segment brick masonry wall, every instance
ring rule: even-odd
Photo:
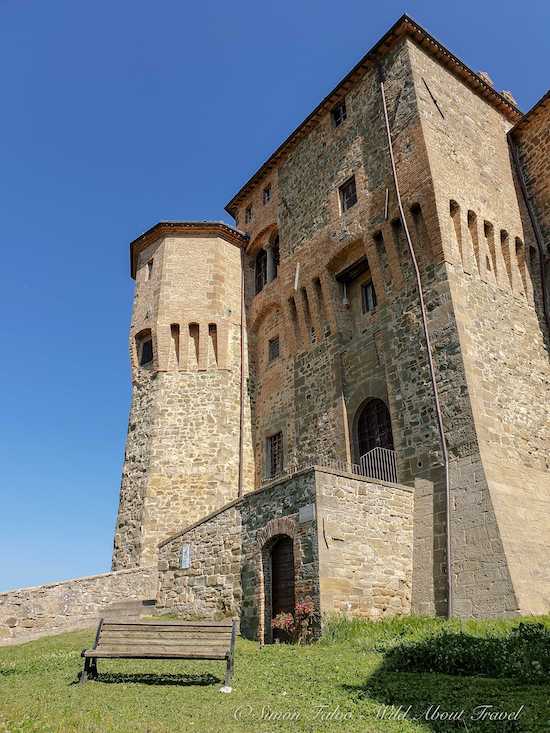
[[[323,615],[338,612],[375,619],[383,616],[409,614],[411,610],[413,550],[413,511],[414,489],[325,472],[317,472],[318,535],[321,609]]]
[[[154,599],[156,595],[157,583],[157,569],[150,567],[107,573],[0,593],[0,643],[18,643],[49,634],[59,633],[75,629],[91,627],[97,623],[102,614],[109,605],[120,601]]]
[[[545,101],[541,103],[540,107],[529,116],[528,120],[520,125],[514,136],[519,149],[522,168],[528,193],[531,198],[543,237],[546,255],[550,252],[550,96],[547,92]]]

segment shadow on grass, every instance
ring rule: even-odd
[[[505,636],[478,637],[463,633],[444,632],[416,641],[404,641],[383,650],[384,657],[379,668],[364,684],[343,686],[346,691],[358,701],[367,699],[378,703],[377,717],[388,722],[414,721],[435,732],[454,730],[499,733],[549,731],[550,727],[550,634],[538,625],[522,625]]]
[[[134,673],[102,673],[100,672],[95,679],[89,681],[85,684],[92,684],[96,682],[107,684],[133,683],[138,684],[167,686],[167,685],[190,686],[207,686],[221,684],[221,679],[211,674],[196,675],[174,674]],[[78,684],[78,681],[70,684]]]
[[[13,668],[8,668],[6,669],[0,669],[0,678],[9,676],[17,674],[17,670]]]

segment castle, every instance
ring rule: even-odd
[[[550,611],[550,396],[548,263],[550,240],[550,91],[524,116],[509,93],[496,91],[487,73],[475,73],[409,17],[403,16],[285,141],[226,205],[236,225],[215,222],[160,222],[131,243],[131,273],[136,285],[129,343],[133,392],[113,556],[113,577],[125,572],[155,576],[156,606],[202,617],[240,613],[242,632],[269,642],[273,615],[309,598],[320,611],[372,617],[412,613],[493,616]]]
[[[269,638],[271,615],[309,597],[322,610],[371,616],[415,612],[478,616],[548,612],[550,604],[549,352],[547,270],[550,235],[550,94],[523,116],[509,93],[495,91],[488,74],[473,72],[416,23],[404,15],[247,182],[226,206],[236,226],[213,222],[161,222],[131,243],[131,266],[136,285],[130,340],[133,394],[112,568],[159,566],[159,606],[202,615],[240,610],[243,626],[256,636]]]

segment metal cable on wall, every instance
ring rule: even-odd
[[[419,268],[403,208],[398,181],[385,93],[383,70],[379,62],[378,68],[385,123],[393,178],[400,215],[413,265],[420,304],[422,322],[428,358],[428,363],[434,398],[437,423],[445,470],[446,516],[447,530],[446,534],[447,568],[448,616],[451,617],[453,613],[453,598],[451,542],[450,501],[449,460],[444,429],[443,420],[435,374],[435,368],[433,359],[431,341],[428,329],[427,315]]]

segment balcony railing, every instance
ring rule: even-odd
[[[359,463],[349,463],[345,461],[321,458],[312,461],[287,465],[280,473],[270,476],[265,476],[263,482],[269,482],[291,476],[314,465],[324,467],[338,472],[349,473],[390,483],[398,483],[397,463],[395,450],[377,447],[360,457]]]
[[[362,475],[391,483],[398,483],[396,455],[395,451],[390,449],[380,447],[376,447],[360,457],[359,463]]]

